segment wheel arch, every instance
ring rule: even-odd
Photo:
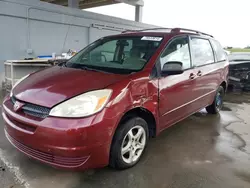
[[[226,81],[224,81],[219,85],[223,87],[225,92],[227,91],[227,85]]]
[[[131,118],[136,117],[140,117],[146,121],[148,125],[149,132],[149,136],[151,137],[155,137],[157,133],[157,130],[156,119],[152,112],[147,109],[143,107],[136,107],[129,110],[123,114],[117,126],[115,131],[113,132],[117,132],[116,131],[119,127],[121,125],[126,121]]]

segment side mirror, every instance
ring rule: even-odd
[[[161,74],[164,76],[171,75],[175,75],[182,74],[184,72],[183,69],[182,62],[174,61],[170,61],[166,63],[165,63],[162,69]]]

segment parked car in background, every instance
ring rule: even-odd
[[[224,94],[227,88],[228,70],[228,63],[226,55],[220,44],[211,36],[197,31],[177,28],[173,29],[156,29],[124,32],[123,34],[101,38],[88,46],[66,62],[37,72],[26,76],[15,85],[10,94],[3,101],[3,118],[5,122],[5,133],[7,138],[13,146],[30,157],[55,167],[70,169],[79,169],[96,168],[109,165],[117,169],[124,169],[134,166],[140,159],[148,143],[149,138],[157,136],[165,129],[204,108],[211,114],[217,114],[222,107]]]
[[[248,61],[250,58],[250,52],[230,52],[232,53],[228,54],[228,57],[229,61],[241,61],[239,60],[244,61]]]
[[[228,85],[229,90],[234,91],[250,91],[250,53],[246,52],[235,52],[229,55],[230,66],[229,64],[229,87]]]
[[[224,50],[227,55],[230,55],[232,53],[230,51],[226,50]]]

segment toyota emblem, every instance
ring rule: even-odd
[[[24,105],[18,101],[16,101],[13,108],[14,108],[14,111],[17,111]]]

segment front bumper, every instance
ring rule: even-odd
[[[13,106],[8,97],[4,100],[3,107],[3,118],[5,122],[5,134],[10,143],[19,150],[30,157],[55,167],[70,169],[76,169],[99,168],[107,165],[109,161],[109,155],[110,147],[114,130],[118,121],[117,117],[110,118],[106,116],[108,109],[106,109],[95,115],[86,118],[76,119],[70,119],[53,117],[49,117],[42,119],[33,119],[24,114],[18,113],[13,110]]]

